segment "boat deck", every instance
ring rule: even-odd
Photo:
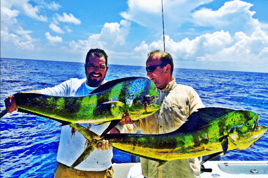
[[[209,161],[204,164],[205,169],[212,169],[212,172],[204,172],[201,174],[201,178],[267,178],[268,176],[268,161]],[[114,178],[143,178],[142,174],[141,173],[141,164],[139,163],[122,163],[120,164],[113,164],[114,170],[115,170],[114,174]]]

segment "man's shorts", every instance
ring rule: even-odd
[[[81,178],[90,178],[88,177],[97,178],[113,178],[113,171],[114,173],[112,166],[108,169],[103,171],[84,171],[73,169],[69,170],[68,171],[69,167],[60,163],[58,163],[58,165],[55,170],[54,178],[74,178],[72,177]]]

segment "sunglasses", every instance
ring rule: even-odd
[[[167,65],[163,63],[159,64],[161,65],[152,65],[148,67],[146,67],[147,74],[149,71],[151,73],[155,71],[158,66],[162,67]]]

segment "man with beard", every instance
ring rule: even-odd
[[[106,177],[109,178],[113,177],[113,173],[112,164],[111,160],[113,155],[112,151],[112,147],[107,140],[103,140],[101,145],[98,145],[97,149],[92,152],[86,159],[72,170],[67,170],[83,152],[87,143],[86,139],[79,132],[75,132],[73,128],[67,125],[62,127],[59,146],[57,156],[58,165],[55,171],[55,177],[87,177],[102,178]],[[26,93],[36,93],[57,96],[82,96],[87,95],[97,87],[103,84],[108,69],[107,60],[108,57],[104,51],[100,49],[90,49],[87,54],[85,64],[84,66],[85,70],[86,78],[82,79],[73,78],[62,83],[56,86],[51,88],[47,88],[40,90],[36,90],[26,91]],[[107,128],[109,124],[98,125],[96,124],[80,124],[87,128],[95,133],[99,135]],[[15,98],[12,95],[5,100],[7,111],[9,113],[11,113],[17,109]]]

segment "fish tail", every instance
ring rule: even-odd
[[[71,123],[70,126],[72,127],[83,135],[88,141],[88,143],[86,149],[84,151],[71,166],[68,170],[70,170],[74,168],[82,162],[97,148],[97,144],[99,143],[98,136],[98,135],[82,126],[78,124]]]
[[[71,128],[72,127],[79,132],[90,142],[94,141],[97,137],[98,139],[98,135],[82,126],[76,123],[70,123]]]
[[[89,144],[85,150],[84,151],[79,157],[71,166],[68,170],[70,170],[74,168],[87,158],[96,148],[96,144]]]

